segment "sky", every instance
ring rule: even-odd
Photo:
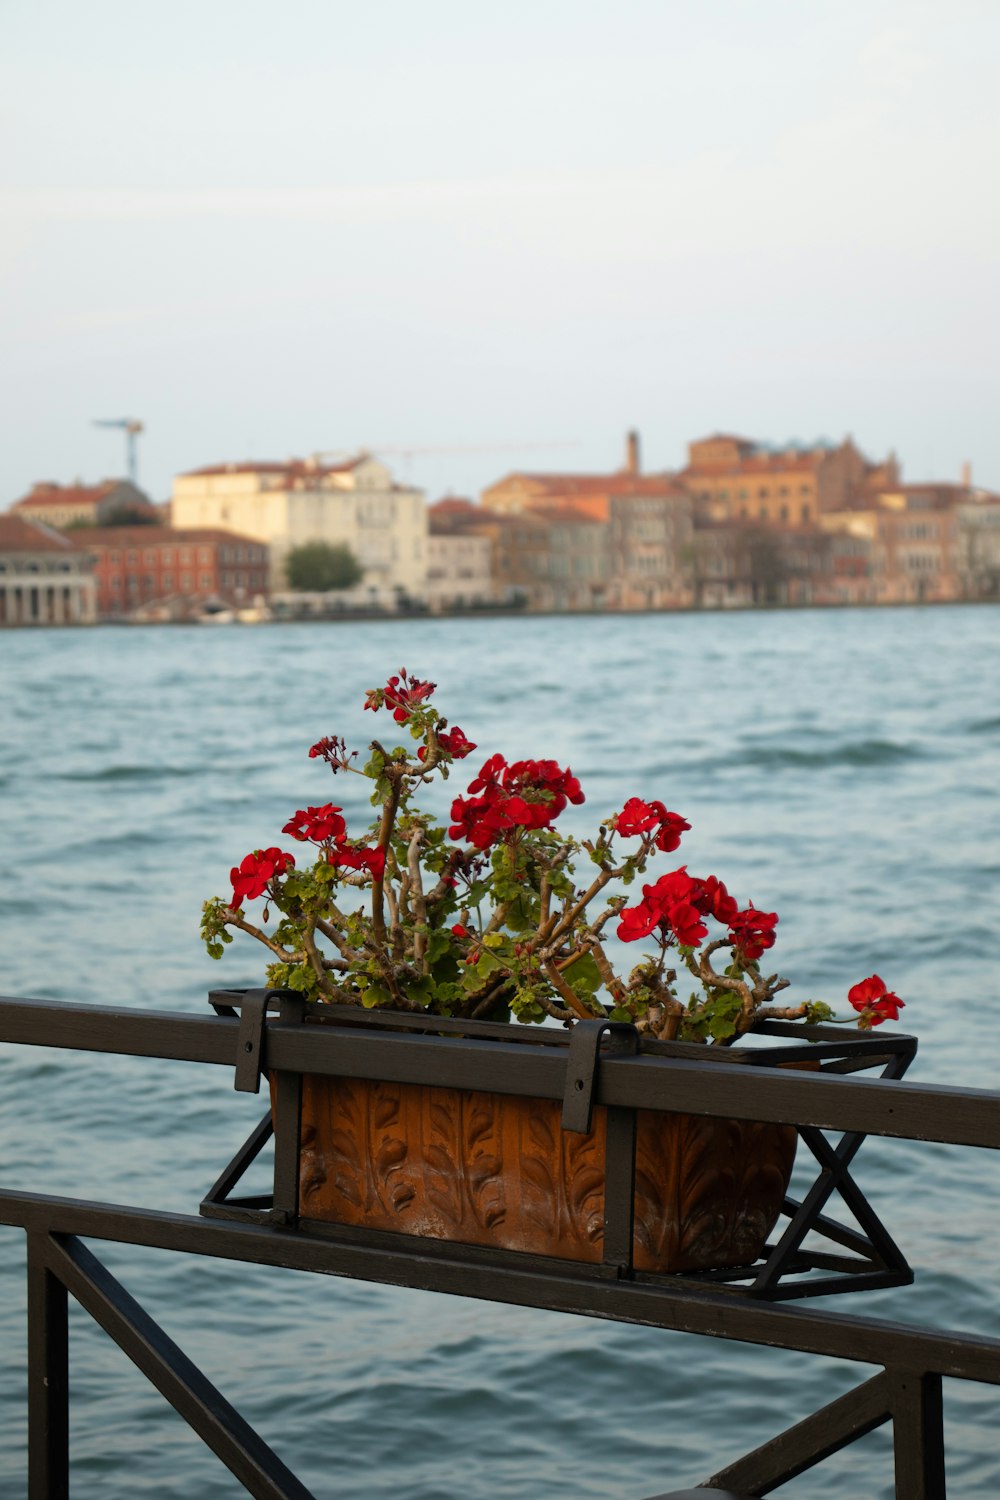
[[[0,0],[0,510],[40,479],[90,481],[124,472],[123,435],[93,426],[95,418],[141,418],[139,481],[156,500],[168,497],[173,474],[211,462],[372,449],[429,496],[474,494],[512,469],[607,471],[622,465],[626,429],[641,430],[645,468],[680,467],[689,440],[720,429],[767,441],[853,438],[874,458],[896,449],[908,479],[957,478],[968,460],[978,483],[1000,489],[997,147],[1000,143],[1000,9],[995,0],[562,0],[366,0]]]

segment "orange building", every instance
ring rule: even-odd
[[[899,470],[894,454],[878,465],[869,462],[849,438],[838,446],[822,441],[809,446],[793,443],[783,447],[767,445],[734,435],[716,434],[689,444],[689,463],[679,477],[685,483],[702,518],[714,520],[750,520],[783,526],[814,525],[822,514],[868,503],[876,492],[899,484]]]

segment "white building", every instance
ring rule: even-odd
[[[86,624],[94,623],[96,615],[96,590],[92,559],[85,546],[40,523],[12,513],[0,515],[0,626]]]
[[[389,468],[365,453],[336,464],[325,464],[320,458],[273,463],[248,462],[214,465],[177,476],[173,485],[172,525],[179,528],[219,528],[232,530],[268,543],[271,551],[271,588],[278,592],[286,586],[284,562],[289,550],[313,540],[348,546],[365,572],[362,584],[344,595],[347,600],[393,607],[403,598],[423,600],[426,592],[427,546],[427,517],[422,491],[394,484]]]

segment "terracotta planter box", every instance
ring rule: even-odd
[[[596,1106],[589,1135],[562,1130],[558,1101],[425,1085],[306,1075],[303,1081],[300,1205],[304,1218],[598,1263],[603,1257],[607,1110]],[[633,1259],[637,1270],[671,1272],[724,1268],[755,1262],[776,1222],[788,1187],[797,1141],[795,1127],[650,1111],[637,1111]]]

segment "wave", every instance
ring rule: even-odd
[[[118,765],[78,771],[64,771],[55,774],[53,779],[64,781],[92,783],[153,780],[173,778],[185,778],[204,774],[204,766],[177,766]]]
[[[923,757],[924,751],[917,747],[904,745],[894,741],[875,738],[855,741],[814,749],[801,749],[784,745],[761,746],[740,750],[726,760],[726,764],[748,764],[765,769],[797,767],[811,769],[836,766],[873,767],[898,763]]]

